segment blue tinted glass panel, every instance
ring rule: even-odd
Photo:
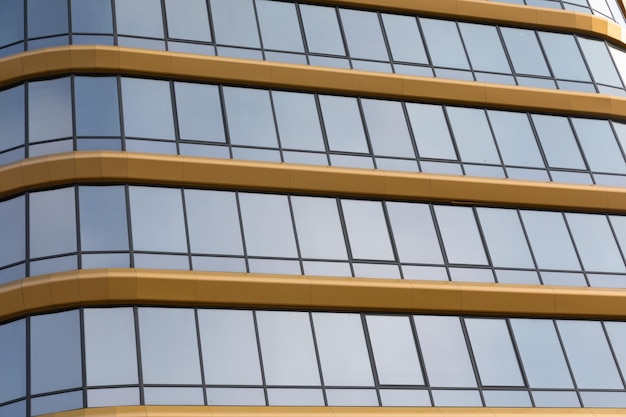
[[[135,0],[131,1],[125,0],[115,0],[115,6],[117,21],[117,30],[119,34],[141,36],[163,38],[164,34],[163,29],[163,21],[160,0]]]
[[[544,167],[534,134],[531,128],[527,115],[523,113],[518,113],[488,110],[488,114],[504,163],[508,165],[513,165],[529,167]]]
[[[425,158],[457,159],[456,155],[442,106],[413,103],[406,103],[407,110],[420,157]]]
[[[73,0],[71,3],[72,29],[73,33],[103,33],[108,34],[113,32],[112,17],[112,9],[111,0]]]
[[[369,152],[364,132],[362,120],[357,101],[357,99],[350,97],[326,96],[319,96],[325,126],[330,149],[340,151],[368,153]]]
[[[458,30],[455,22],[429,19],[420,19],[425,38],[433,65],[437,66],[462,69],[470,69]]]
[[[24,11],[23,0],[0,0],[0,28],[3,28],[0,32],[0,46],[12,43],[24,39]]]
[[[477,208],[479,218],[481,226],[490,254],[493,265],[499,267],[535,268],[526,239],[518,217],[517,211],[513,210],[490,208]]]
[[[31,143],[42,140],[72,136],[72,118],[71,99],[70,78],[62,78],[54,80],[35,82],[28,83],[29,93],[29,140]]]
[[[290,3],[264,0],[257,0],[256,5],[264,48],[296,52],[304,52],[304,48],[295,5]]]
[[[556,78],[567,79],[581,81],[589,81],[591,80],[580,51],[573,36],[568,34],[562,34],[543,32],[539,32],[539,36],[551,66],[553,73]]]
[[[0,374],[0,403],[22,397],[26,395],[26,332],[25,320],[20,320],[0,326],[0,368],[2,371]]]
[[[23,145],[25,141],[25,121],[24,86],[18,86],[13,88],[0,92],[0,150],[7,149],[16,146]]]
[[[22,196],[0,203],[0,266],[17,262],[25,259],[25,210],[24,197]]]
[[[220,44],[258,48],[260,44],[253,3],[252,0],[211,0],[211,10],[215,32],[216,42]]]
[[[606,120],[598,120],[573,118],[572,121],[588,163],[591,170],[597,172],[626,173],[626,166],[624,159],[616,141],[615,136],[608,121]]]
[[[615,86],[622,87],[622,82],[621,82],[611,58],[606,45],[603,41],[599,41],[582,38],[577,38],[585,56],[586,61],[590,68],[595,82]]]
[[[229,87],[223,87],[224,97],[231,143],[241,145],[276,147],[278,146],[276,132],[271,105],[269,91],[245,88]]]
[[[81,237],[81,249],[85,251],[118,250],[128,250],[128,228],[126,214],[126,200],[124,188],[120,186],[99,187],[81,186],[79,192],[80,225]]]
[[[47,256],[76,251],[76,224],[74,196],[74,187],[55,190],[30,193],[29,231],[30,243],[30,257],[36,257]]]
[[[435,206],[435,212],[440,229],[448,261],[452,263],[483,265],[488,263],[472,208],[465,207]]]
[[[394,61],[410,62],[427,64],[428,62],[419,29],[415,18],[410,16],[404,16],[388,14],[382,14],[383,23],[391,51],[392,56]]]
[[[340,9],[340,14],[351,58],[357,58],[374,59],[387,61],[389,59],[383,37],[377,13],[371,12],[361,11],[345,9]]]
[[[78,136],[120,136],[119,108],[117,82],[116,78],[102,77],[75,77],[74,81],[75,91],[76,131]]]
[[[219,88],[217,86],[194,83],[174,82],[178,120],[178,127],[181,139],[185,139],[218,142],[224,142],[225,138],[219,92]]]
[[[47,36],[59,34],[64,34],[68,32],[68,17],[67,0],[27,0],[28,34],[28,38]]]
[[[551,76],[549,71],[537,39],[535,31],[531,30],[511,28],[500,28],[514,68],[516,73],[546,76]]]
[[[321,53],[339,55],[345,55],[345,51],[335,9],[334,8],[309,5],[300,5],[300,9],[309,52],[314,53]]]
[[[272,91],[272,95],[281,144],[283,148],[292,149],[321,150],[325,149],[315,97],[313,94],[298,93],[292,92]]]
[[[156,80],[128,78],[122,78],[122,90],[124,117],[125,133],[127,137],[139,137],[159,139],[175,139],[172,106],[169,82]]]
[[[511,71],[500,40],[496,27],[466,23],[459,23],[459,27],[474,71],[484,71],[510,73]]]
[[[373,150],[375,155],[407,157],[414,157],[414,151],[402,105],[400,102],[367,99],[363,99],[362,104],[368,131]]]
[[[580,266],[576,255],[567,229],[562,217],[561,213],[536,211],[521,211],[522,217],[528,236],[538,267],[542,269],[561,269],[578,270]]]
[[[186,39],[210,42],[211,38],[206,0],[188,0],[184,1],[178,0],[166,0],[165,5],[168,33],[169,38]]]
[[[566,168],[585,169],[585,165],[576,141],[573,134],[568,118],[564,117],[552,116],[533,114],[532,118],[549,166],[557,168]]]
[[[491,163],[500,164],[500,158],[497,151],[484,110],[458,107],[446,107],[446,108],[456,143],[462,160],[466,162]]]

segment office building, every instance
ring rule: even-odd
[[[216,416],[475,415],[621,414],[626,407],[626,39],[623,3],[618,0],[421,0],[0,0],[0,416]]]

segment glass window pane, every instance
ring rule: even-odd
[[[190,190],[185,191],[185,204],[188,224],[191,249],[192,253],[225,254],[242,255],[243,251],[239,218],[235,194],[231,192],[200,190]]]
[[[424,384],[422,372],[410,323],[407,317],[401,316],[379,316],[367,315],[367,324],[379,381],[380,384],[417,385]]]
[[[430,385],[434,387],[476,387],[476,382],[465,340],[458,317],[430,316],[413,316]]]
[[[345,51],[335,9],[330,7],[327,7],[301,4],[300,7],[301,14],[307,42],[308,51],[312,53],[316,53],[340,55],[345,55]]]
[[[347,260],[347,254],[343,232],[335,199],[310,197],[291,197],[297,233],[302,258],[334,259]]]
[[[203,393],[201,388],[167,387],[144,387],[145,404],[148,405],[203,405],[204,403]]]
[[[457,159],[456,155],[442,106],[413,103],[407,103],[406,106],[420,157],[427,158]]]
[[[211,0],[211,11],[213,19],[216,40],[219,44],[259,48],[260,45],[253,3],[252,0]]]
[[[265,90],[250,89],[246,88],[224,87],[223,91],[226,109],[231,143],[238,145],[243,145],[277,147],[278,145],[270,100],[269,91]]]
[[[138,378],[137,357],[133,308],[102,308],[100,309],[84,309],[84,316],[85,358],[86,364],[87,386],[93,386],[100,385],[137,384]]]
[[[584,62],[580,51],[573,36],[569,34],[563,34],[544,32],[539,32],[539,37],[543,46],[551,66],[553,74],[556,78],[583,81],[591,81],[590,77]]]
[[[320,385],[319,372],[311,330],[311,324],[309,320],[309,314],[304,312],[284,312],[258,311],[257,318],[261,350],[266,381],[268,385]]]
[[[124,188],[120,186],[80,186],[79,191],[80,225],[81,237],[81,250],[86,251],[115,250],[128,250],[128,229],[126,213],[127,208]]]
[[[140,405],[139,393],[139,389],[135,387],[131,388],[121,388],[99,389],[89,389],[87,392],[87,401],[88,407],[122,406],[131,405]]]
[[[430,210],[429,205],[423,204],[392,202],[386,202],[392,230],[400,261],[403,262],[432,263],[439,264],[443,262],[440,245],[437,237]]]
[[[169,81],[128,78],[122,78],[122,89],[125,133],[127,137],[141,137],[155,139],[175,139],[172,107]]]
[[[131,1],[123,0],[115,0],[115,4],[117,27],[118,34],[162,38],[164,37],[163,28],[163,20],[160,0],[135,0]]]
[[[218,142],[225,142],[224,128],[219,94],[219,90],[217,86],[194,83],[174,82],[178,120],[178,126],[181,139],[185,139]]]
[[[535,137],[526,114],[522,113],[488,110],[488,114],[503,160],[506,165],[513,165],[529,167],[545,167],[539,151]]]
[[[497,29],[493,26],[482,25],[466,23],[459,23],[459,27],[474,71],[483,71],[507,73],[511,72]]]
[[[78,387],[82,386],[82,376],[79,310],[42,315],[32,317],[30,321],[30,373],[31,393],[36,394]]]
[[[29,99],[28,103],[29,111],[29,139],[30,143],[42,140],[72,136],[72,112],[71,99],[70,78],[63,78],[59,79],[28,83],[29,93]]]
[[[394,260],[394,255],[391,246],[390,238],[381,203],[373,201],[343,200],[341,201],[352,254],[355,259],[373,259]]]
[[[272,95],[273,101],[281,144],[283,148],[292,149],[300,149],[324,151],[325,147],[323,141],[321,127],[314,94],[297,93],[293,92],[272,91]]]
[[[36,415],[53,413],[61,411],[76,409],[83,407],[83,395],[82,391],[72,391],[63,393],[32,398],[31,403],[30,414],[34,416]]]
[[[626,368],[626,323],[620,322],[605,321],[604,325],[618,363],[623,373]]]
[[[564,117],[533,114],[531,116],[536,129],[547,160],[550,167],[559,168],[565,168],[586,169],[585,164],[583,160],[575,138],[572,131],[568,118]]]
[[[187,245],[181,195],[180,190],[174,189],[131,186],[130,191],[130,201],[132,232],[133,245],[135,250],[167,251],[174,252],[187,252]]]
[[[410,62],[428,64],[428,62],[419,29],[415,18],[411,16],[403,16],[383,13],[382,16],[386,34],[394,61]]]
[[[622,85],[606,45],[603,41],[593,40],[579,37],[578,40],[583,51],[586,61],[590,68],[595,82],[621,87]]]
[[[321,95],[319,97],[330,150],[352,152],[368,153],[369,152],[363,128],[363,123],[356,98],[348,97],[329,96]]]
[[[30,256],[34,258],[76,251],[76,224],[74,194],[74,187],[61,189],[31,193],[29,218]]]
[[[13,88],[6,90],[0,92],[0,150],[8,149],[15,146],[25,145],[25,122],[24,118],[25,112],[25,95],[23,86],[18,86]]]
[[[23,40],[25,36],[24,31],[24,11],[23,0],[0,0],[0,27],[3,29],[0,32],[0,46]]]
[[[473,210],[468,207],[435,206],[435,211],[446,253],[448,261],[451,263],[484,265],[488,263],[474,215]]]
[[[108,77],[75,77],[74,82],[74,87],[76,119],[76,131],[78,136],[119,136],[120,132],[119,109],[117,87],[117,82],[116,78]]]
[[[340,14],[347,42],[351,57],[369,59],[388,61],[389,59],[383,37],[377,13],[346,9],[340,9]]]
[[[443,67],[463,69],[470,69],[460,36],[455,23],[456,22],[421,18],[420,21],[433,65]]]
[[[2,266],[25,260],[25,236],[26,232],[25,213],[25,198],[22,196],[0,203],[0,241],[0,266]]]
[[[514,68],[516,73],[545,76],[551,76],[548,68],[534,30],[511,28],[500,28]]]
[[[241,213],[243,224],[247,254],[254,256],[265,256],[296,257],[297,255],[294,233],[289,204],[286,196],[243,193],[239,195],[241,207]]]
[[[609,272],[626,272],[625,266],[606,218],[606,216],[577,213],[566,213],[566,218],[570,228],[576,246],[583,265],[586,271]]]
[[[538,267],[542,269],[559,269],[578,270],[580,267],[568,232],[561,214],[553,212],[529,211],[521,211],[523,221]]]
[[[598,172],[626,173],[626,166],[624,159],[615,139],[615,136],[607,120],[598,120],[590,119],[572,118],[573,123],[585,156],[591,170]]]
[[[179,0],[166,0],[165,5],[168,33],[169,38],[187,39],[210,42],[211,38],[206,0],[187,0],[183,2]]]
[[[197,384],[201,383],[197,335],[194,311],[190,309],[170,308],[139,308],[139,329],[143,378],[145,384]]]
[[[557,324],[570,365],[578,388],[603,389],[623,389],[624,387],[617,371],[617,367],[607,342],[604,331],[600,322],[592,321],[558,320]]]
[[[334,313],[313,313],[315,332],[325,386],[342,385],[371,386],[374,382],[361,321],[360,314]]]
[[[381,156],[393,156],[413,158],[415,155],[402,105],[400,102],[368,99],[361,99],[362,104],[368,131],[374,154]]]
[[[102,33],[109,34],[113,32],[111,0],[80,0],[71,2],[72,31],[75,33]]]
[[[295,5],[290,3],[264,0],[256,0],[256,5],[263,42],[263,48],[297,52],[304,52],[304,49]]]
[[[252,312],[240,310],[198,310],[198,316],[202,350],[205,379],[207,384],[233,384],[250,385],[261,384],[261,373],[257,348],[257,343]]]
[[[68,19],[67,0],[27,0],[28,34],[28,38],[40,37],[68,33]]]
[[[534,268],[534,265],[526,239],[516,210],[512,210],[491,208],[477,208],[481,226],[490,254],[493,265],[497,267]]]
[[[454,136],[460,155],[462,162],[469,162],[500,164],[500,158],[497,151],[484,110],[480,109],[453,107],[446,107],[446,108]]]
[[[507,326],[506,321],[502,319],[465,319],[466,326],[482,385],[495,386],[520,386],[524,385]]]
[[[3,372],[0,372],[0,404],[21,397],[26,396],[26,339],[25,320],[22,319],[0,326],[0,368]]]

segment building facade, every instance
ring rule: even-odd
[[[425,1],[385,0],[0,0],[0,417],[116,415],[121,416],[490,415],[621,414],[626,407],[626,38],[623,4],[618,0],[449,0]]]

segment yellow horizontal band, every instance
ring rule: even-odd
[[[496,284],[356,278],[348,278],[184,271],[128,269],[96,269],[72,271],[36,276],[0,285],[0,322],[33,313],[83,306],[122,305],[175,305],[201,307],[268,308],[307,310],[362,311],[447,314],[488,315],[519,317],[546,317],[626,319],[626,290],[529,285]]]
[[[452,203],[573,210],[593,212],[626,213],[626,188],[563,184],[505,179],[497,179],[364,169],[315,166],[304,165],[134,153],[117,151],[81,151],[33,158],[0,167],[0,197],[7,197],[24,191],[78,183],[115,183],[152,184],[208,188],[278,192],[419,201],[431,201]]]
[[[169,52],[106,46],[82,46],[64,46],[27,52],[0,59],[0,87],[36,78],[76,73],[119,74],[136,75],[208,82],[220,82],[261,87],[323,92],[371,97],[401,99],[495,108],[592,116],[626,120],[626,98],[598,94],[462,81],[310,66]]]
[[[596,408],[573,409],[569,408],[475,408],[457,407],[453,408],[443,407],[270,407],[229,407],[207,406],[127,406],[125,407],[109,407],[75,410],[46,415],[41,417],[196,417],[359,417],[363,416],[390,417],[504,417],[520,417],[524,416],[541,417],[562,417],[574,415],[580,417],[615,417],[624,415],[624,409]]]

